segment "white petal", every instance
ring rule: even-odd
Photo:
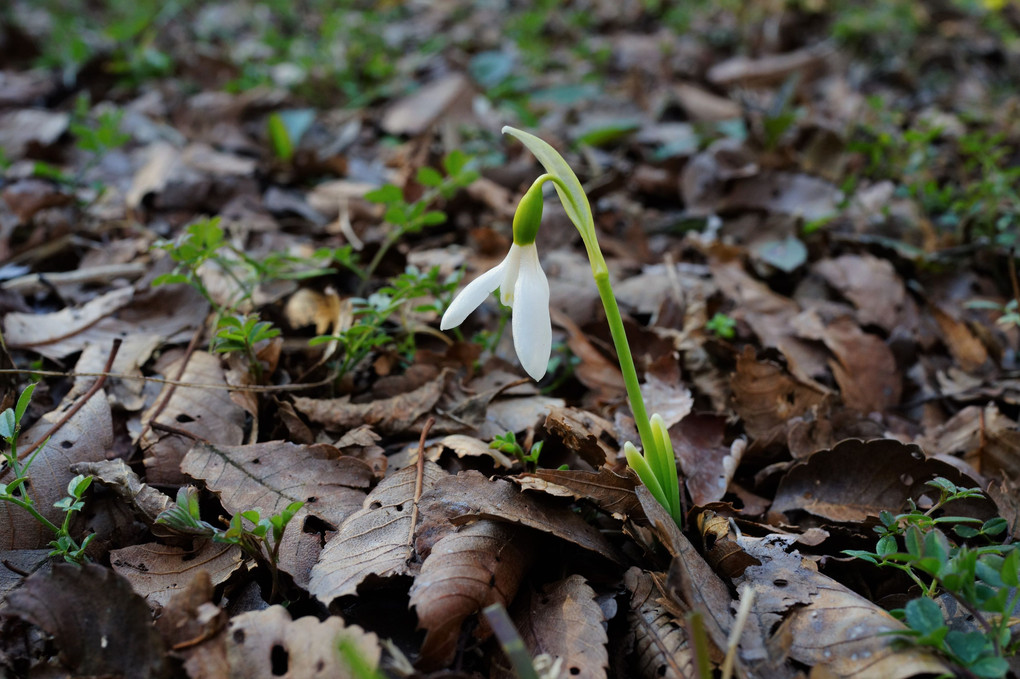
[[[503,304],[507,306],[512,306],[515,292],[515,285],[519,275],[520,265],[523,248],[515,243],[513,243],[507,256],[504,261],[506,267],[501,281],[499,285],[500,291],[500,299]]]
[[[446,330],[458,326],[500,285],[509,256],[502,263],[478,277],[466,286],[454,299],[443,315],[440,326],[441,330]]]
[[[520,361],[526,372],[537,381],[543,377],[547,370],[551,352],[551,325],[549,307],[550,292],[548,282],[539,262],[537,248],[532,244],[521,247],[520,268],[514,290],[514,301],[512,313],[512,326],[514,345]]]

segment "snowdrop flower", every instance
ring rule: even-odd
[[[469,283],[456,297],[443,315],[440,326],[443,331],[458,326],[498,287],[502,304],[512,307],[512,334],[516,353],[526,372],[538,382],[546,373],[551,353],[551,324],[549,308],[550,293],[547,279],[541,267],[535,242],[543,207],[541,187],[549,176],[544,174],[531,186],[519,204],[513,220],[513,243],[508,254],[500,264]]]

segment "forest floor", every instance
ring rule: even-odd
[[[1020,319],[1016,248],[1020,235],[1020,6],[1014,2],[878,0],[471,2],[11,0],[0,9],[0,432],[0,664],[6,676],[235,677],[534,677],[557,677],[1018,677],[1020,553]],[[680,527],[627,466],[623,444],[640,440],[582,239],[551,190],[536,243],[550,289],[552,352],[539,382],[520,366],[536,345],[493,294],[457,328],[440,331],[440,319],[460,289],[506,257],[516,205],[543,168],[504,125],[538,135],[563,155],[587,193],[649,412],[660,414],[680,470]]]

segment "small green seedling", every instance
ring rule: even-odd
[[[926,511],[921,511],[913,500],[909,500],[909,511],[896,515],[884,510],[875,529],[879,536],[875,551],[845,550],[846,554],[882,566],[902,570],[917,586],[923,594],[892,613],[905,622],[908,630],[896,633],[904,643],[933,649],[974,676],[993,678],[1005,676],[1009,667],[1006,657],[1017,654],[1020,644],[1011,633],[1011,623],[1020,600],[1020,552],[1015,544],[1000,541],[1008,526],[1005,519],[998,517],[984,521],[969,517],[936,515],[946,504],[956,500],[983,496],[980,490],[960,487],[943,478],[936,478],[926,484],[939,492],[939,499]],[[949,595],[974,618],[975,630],[950,629],[935,598],[942,593]]]
[[[533,444],[529,453],[526,453],[522,447],[516,440],[515,434],[511,431],[507,431],[504,435],[496,435],[488,447],[497,450],[505,454],[511,454],[527,468],[533,469],[537,467],[538,460],[542,450],[544,442],[540,441]]]
[[[261,382],[263,375],[263,365],[257,354],[256,344],[280,336],[280,330],[274,327],[270,322],[260,321],[257,315],[246,315],[226,316],[221,318],[218,324],[216,333],[211,344],[212,351],[216,353],[237,353],[243,355],[247,358],[250,373],[256,382]]]
[[[3,455],[4,466],[13,472],[14,478],[8,483],[0,485],[0,499],[20,507],[31,515],[34,519],[54,533],[55,539],[49,543],[53,549],[49,556],[58,556],[71,563],[80,564],[89,560],[84,553],[95,534],[90,534],[79,544],[70,534],[72,519],[84,506],[83,496],[92,483],[92,477],[79,475],[70,480],[67,489],[68,495],[53,504],[65,514],[62,523],[58,526],[40,513],[34,500],[28,492],[29,480],[28,471],[36,456],[46,445],[41,445],[24,461],[19,460],[17,450],[17,440],[21,430],[21,422],[35,388],[35,384],[31,384],[21,394],[14,408],[9,408],[0,413],[0,437],[7,443],[7,449]]]
[[[736,321],[729,315],[722,313],[717,313],[705,323],[705,329],[723,339],[732,340],[736,335]]]
[[[272,591],[270,599],[276,601],[279,595],[279,550],[287,526],[297,512],[303,507],[304,503],[299,501],[290,503],[278,514],[263,518],[258,509],[246,510],[231,517],[225,529],[213,525],[202,519],[197,489],[190,486],[178,489],[176,505],[164,511],[157,517],[156,522],[183,534],[210,538],[216,542],[237,545],[251,558],[265,565],[270,571],[272,578]]]

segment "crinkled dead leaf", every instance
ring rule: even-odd
[[[853,303],[857,310],[856,319],[861,326],[876,325],[888,333],[896,331],[903,333],[912,331],[917,325],[917,306],[906,292],[906,288],[890,261],[869,255],[852,255],[848,254],[832,259],[826,259],[812,265],[812,271],[820,275],[847,299]]]
[[[897,512],[905,507],[907,499],[916,498],[927,490],[926,482],[937,476],[946,478],[958,485],[970,488],[980,485],[950,465],[937,459],[927,459],[919,447],[892,439],[880,439],[865,441],[851,439],[841,442],[831,449],[820,451],[791,468],[782,479],[776,492],[772,510],[779,512],[799,510],[834,521],[845,522],[864,521],[884,510]],[[989,500],[974,502],[975,509],[987,515],[981,518],[990,518],[995,512]]]
[[[738,438],[730,445],[725,445],[726,431],[726,418],[719,415],[694,413],[672,427],[669,432],[675,455],[679,462],[687,489],[695,505],[703,505],[723,499],[738,467],[746,446],[746,439]]]
[[[636,480],[632,472],[625,475],[618,474],[607,467],[601,467],[598,471],[547,469],[538,469],[532,473],[526,473],[513,479],[522,489],[540,491],[550,495],[588,501],[619,520],[625,520],[629,518],[640,520],[644,515],[634,491]]]
[[[732,316],[747,323],[759,338],[764,346],[778,349],[787,360],[790,372],[801,381],[809,384],[828,373],[828,354],[824,349],[799,337],[791,321],[802,311],[795,301],[777,294],[761,282],[749,276],[738,261],[725,261],[711,260],[710,267],[715,281],[724,295],[733,300],[737,306]]]
[[[226,581],[244,565],[244,555],[236,546],[201,540],[196,542],[192,550],[157,543],[137,544],[110,552],[111,567],[129,582],[136,593],[142,596],[152,607],[165,606],[175,594],[183,589],[199,570],[208,572],[214,585],[219,585]]]
[[[424,670],[438,669],[450,664],[456,651],[463,621],[490,604],[500,603],[506,606],[513,600],[527,568],[535,555],[531,537],[525,529],[515,525],[483,520],[468,525],[456,532],[448,533],[434,544],[410,590],[410,606],[416,610],[420,628],[427,630],[416,666]]]
[[[314,422],[320,424],[333,431],[344,430],[367,424],[383,435],[408,435],[420,430],[419,420],[432,411],[442,395],[451,372],[444,370],[437,378],[412,391],[392,397],[364,403],[351,403],[349,396],[333,399],[315,399],[299,396],[294,399],[295,408]]]
[[[414,550],[413,541],[417,478],[417,469],[411,466],[394,473],[382,481],[365,499],[361,509],[346,518],[333,538],[327,543],[311,573],[309,592],[326,605],[338,597],[355,593],[359,584],[370,575],[388,577],[416,572],[418,565],[413,563]],[[427,491],[447,474],[434,463],[426,462],[420,490]]]
[[[132,591],[129,583],[111,570],[94,564],[83,565],[57,564],[50,571],[37,573],[26,579],[23,586],[8,597],[6,612],[32,623],[52,636],[62,664],[75,676],[116,676],[128,679],[153,679],[161,676],[166,669],[164,644],[153,626],[149,607]]]
[[[37,454],[29,471],[31,495],[38,511],[56,525],[62,525],[64,512],[52,505],[66,496],[68,484],[75,475],[70,469],[72,463],[105,460],[113,444],[112,416],[105,392],[100,389],[65,423],[51,437]],[[53,533],[22,509],[8,502],[1,502],[0,507],[0,549],[33,549],[45,547],[54,538]],[[74,401],[67,401],[43,417],[20,436],[19,451],[23,451],[46,435],[72,405]],[[10,468],[5,466],[0,475],[0,483],[9,483],[12,477]]]
[[[697,676],[693,649],[690,645],[686,628],[659,601],[662,597],[651,575],[636,567],[631,567],[624,576],[624,583],[631,596],[627,614],[628,630],[627,636],[639,674],[644,679],[692,679]]]
[[[999,411],[995,404],[991,403],[983,408],[976,406],[969,406],[960,411],[932,434],[930,452],[937,455],[950,455],[961,454],[978,472],[987,476],[1004,476],[1014,481],[1020,480],[1020,425]]]
[[[219,358],[204,351],[195,351],[190,355],[180,381],[205,385],[222,385],[222,389],[207,387],[192,387],[165,385],[153,406],[144,412],[142,418],[143,425],[152,421],[188,432],[202,440],[218,445],[235,446],[242,442],[245,411],[231,400]],[[180,464],[194,443],[191,438],[156,430],[150,426],[138,442],[145,455],[146,477],[149,483],[176,485],[187,483],[187,478],[180,470]],[[176,378],[182,359],[178,357],[163,368],[165,375]],[[158,410],[165,400],[167,405]]]
[[[120,458],[113,460],[102,460],[94,462],[82,462],[73,464],[70,468],[73,473],[93,476],[96,482],[110,489],[134,511],[136,515],[150,528],[159,528],[154,523],[159,514],[174,504],[174,498],[142,482],[138,475]]]
[[[4,550],[0,551],[0,563],[7,564],[5,568],[0,568],[0,603],[4,600],[8,594],[23,582],[24,574],[31,574],[52,563],[50,555],[52,549],[48,547],[41,549],[28,549]]]
[[[544,495],[522,492],[508,480],[502,479],[489,480],[478,472],[470,471],[441,479],[434,488],[421,496],[424,510],[423,522],[441,524],[445,519],[457,526],[478,519],[486,519],[508,523],[516,523],[549,534],[617,562],[622,562],[622,557],[614,546],[594,527],[587,523],[567,506]],[[428,551],[419,546],[419,551]]]
[[[975,372],[985,364],[989,357],[988,350],[971,328],[955,314],[951,313],[940,306],[936,306],[932,311],[939,328],[941,335],[952,355],[959,363],[960,368],[967,373]]]
[[[348,516],[360,508],[365,497],[363,489],[368,487],[375,478],[372,469],[363,461],[341,455],[337,449],[327,444],[299,445],[281,441],[275,441],[242,446],[221,446],[198,443],[188,453],[181,464],[181,470],[192,478],[204,480],[209,488],[218,494],[225,509],[233,515],[251,509],[258,509],[263,517],[277,514],[294,501],[303,502],[305,510],[336,527]]]
[[[611,422],[591,412],[574,407],[568,406],[552,408],[545,420],[544,427],[550,435],[560,438],[566,448],[575,453],[594,468],[598,468],[605,464],[607,460],[614,460],[620,447],[617,443],[614,434],[614,427]]]
[[[213,603],[214,587],[209,573],[204,570],[197,570],[188,584],[174,595],[155,622],[155,626],[173,656],[182,660],[188,676],[192,679],[216,679],[226,676],[229,671],[223,634],[230,619],[225,611]]]
[[[605,614],[596,600],[596,594],[581,575],[575,574],[562,580],[548,584],[539,591],[529,591],[518,598],[511,612],[514,621],[528,650],[533,657],[543,654],[562,662],[563,676],[597,679],[606,677],[609,658],[607,647],[608,638],[605,628]],[[507,668],[500,667],[501,672],[494,672],[494,677],[511,677],[516,676]]]
[[[444,450],[450,450],[459,458],[490,458],[495,466],[510,470],[516,462],[500,451],[491,447],[485,442],[470,436],[458,434],[453,434],[445,437],[426,449],[425,453],[427,459],[433,462],[438,462]],[[410,458],[412,464],[416,459],[416,452]]]
[[[354,679],[359,676],[344,658],[340,650],[341,645],[356,655],[371,671],[377,669],[381,656],[378,637],[355,625],[346,625],[340,616],[331,616],[322,621],[310,615],[293,620],[286,608],[276,605],[263,610],[244,613],[233,618],[225,636],[227,658],[232,678],[269,679],[282,676],[292,678],[330,677],[338,679]]]
[[[932,653],[919,648],[895,648],[888,633],[906,628],[885,610],[812,568],[805,567],[798,552],[788,552],[791,537],[774,535],[764,538],[741,537],[740,543],[747,552],[761,561],[761,565],[748,567],[740,581],[753,589],[752,616],[763,623],[760,629],[772,631],[768,644],[774,652],[780,649],[790,658],[828,676],[862,679],[901,679],[921,675],[948,672],[949,668]]]
[[[803,414],[823,401],[825,394],[812,383],[806,383],[790,375],[773,361],[757,361],[753,347],[747,345],[737,359],[736,369],[730,381],[733,394],[733,406],[742,421],[745,430],[752,439],[771,439],[782,434],[788,420]]]

